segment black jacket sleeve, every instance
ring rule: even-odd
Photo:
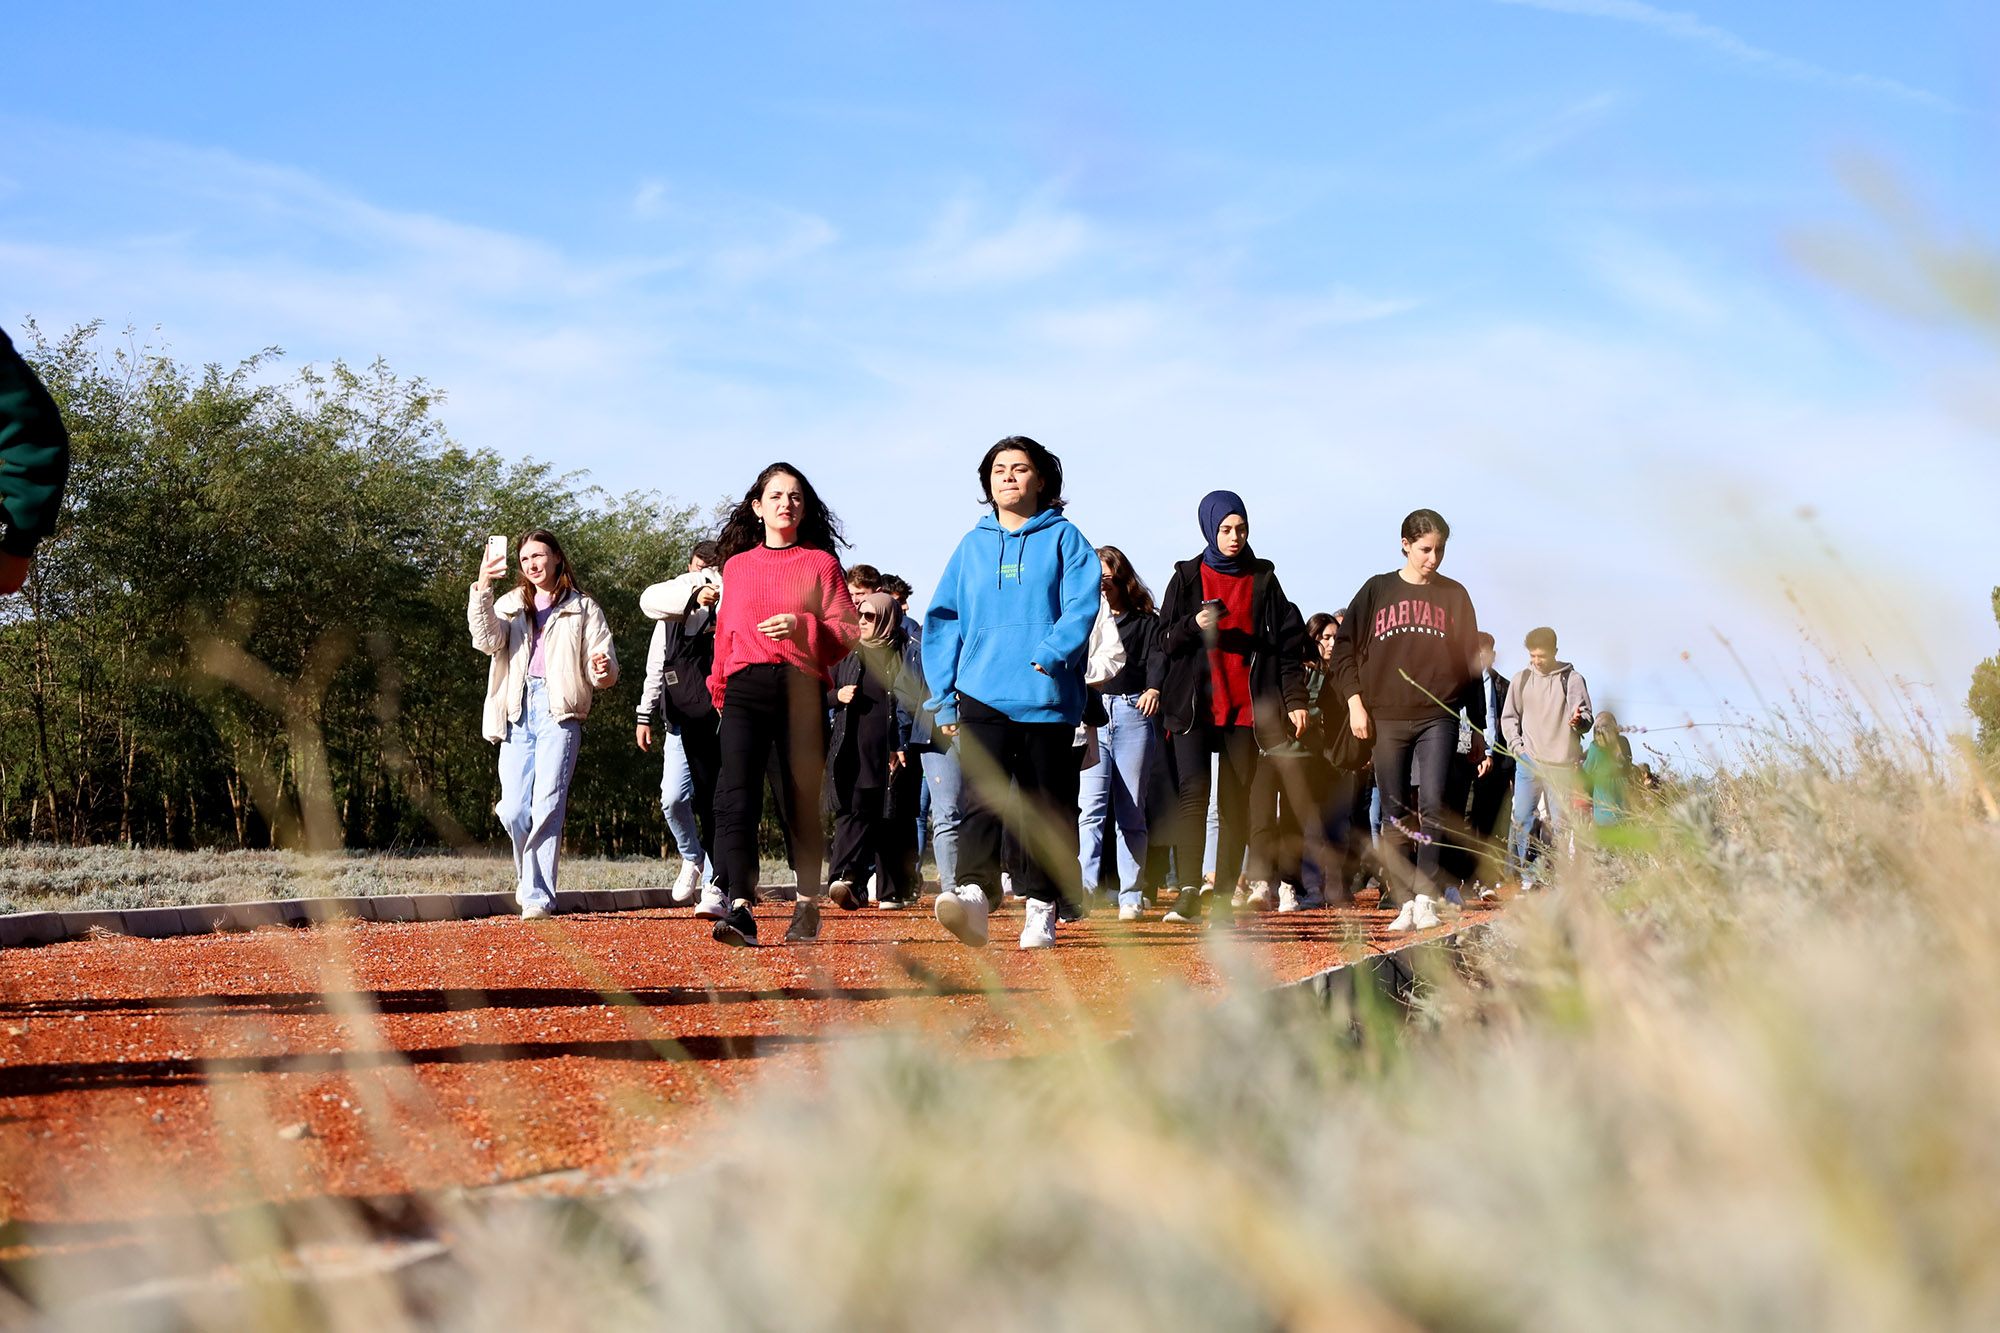
[[[1483,730],[1487,724],[1481,670],[1478,664],[1478,628],[1475,611],[1468,593],[1461,590],[1463,601],[1462,615],[1455,620],[1457,642],[1453,646],[1463,667],[1465,682],[1457,702],[1475,729]]]
[[[1373,612],[1371,590],[1373,581],[1362,584],[1351,601],[1338,628],[1329,664],[1329,673],[1343,707],[1351,698],[1361,695],[1360,662],[1361,635]]]
[[[0,551],[21,558],[32,554],[36,545],[53,531],[68,476],[70,464],[69,438],[54,400],[4,333],[0,330]]]
[[[1288,600],[1278,589],[1279,607],[1275,647],[1280,665],[1280,683],[1286,712],[1308,709],[1305,662],[1307,651],[1304,619],[1297,605]]]
[[[1141,633],[1145,649],[1144,689],[1162,691],[1166,683],[1167,657],[1162,617],[1155,615],[1143,617]]]
[[[1186,656],[1202,647],[1201,632],[1195,618],[1200,609],[1199,583],[1190,579],[1178,565],[1160,605],[1160,620],[1163,645],[1168,656]]]

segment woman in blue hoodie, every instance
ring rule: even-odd
[[[939,893],[937,920],[964,943],[982,947],[988,939],[988,913],[1001,897],[1002,814],[1011,786],[1017,787],[1026,824],[1016,831],[1029,857],[1016,887],[1025,893],[1027,922],[1020,939],[1022,949],[1053,946],[1060,890],[1079,878],[1077,835],[1079,775],[1071,744],[1085,706],[1084,657],[1100,599],[1101,566],[1093,544],[1063,517],[1061,460],[1031,438],[1013,436],[995,443],[979,465],[979,481],[991,511],[961,542],[941,575],[923,627],[923,666],[939,731],[956,738],[966,788],[958,839],[955,890]]]

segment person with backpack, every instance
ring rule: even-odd
[[[654,740],[653,719],[661,718],[662,808],[682,862],[672,893],[677,906],[693,902],[700,889],[704,868],[712,865],[714,848],[713,794],[720,767],[718,719],[706,685],[714,653],[715,608],[720,599],[719,547],[713,540],[695,546],[685,575],[648,587],[640,597],[640,610],[655,621],[648,653],[646,676],[637,709],[636,744],[645,752]]]
[[[1472,725],[1471,760],[1475,768],[1488,763],[1481,734],[1485,721],[1477,668],[1478,628],[1472,601],[1464,585],[1439,573],[1450,531],[1442,515],[1423,508],[1408,514],[1401,525],[1402,568],[1369,578],[1356,593],[1338,628],[1329,667],[1345,704],[1352,736],[1373,742],[1372,765],[1383,808],[1379,853],[1390,897],[1401,904],[1390,930],[1426,929],[1438,924],[1438,899],[1461,906],[1463,897],[1455,885],[1439,885],[1440,854],[1444,839],[1463,822],[1448,820],[1445,793],[1463,716]]]
[[[1552,838],[1559,837],[1569,818],[1568,804],[1577,794],[1577,772],[1583,756],[1581,738],[1592,729],[1593,711],[1586,681],[1572,664],[1557,660],[1558,638],[1552,627],[1537,627],[1524,638],[1530,662],[1509,684],[1501,717],[1502,734],[1517,763],[1507,873],[1526,889],[1539,887],[1540,870],[1529,862],[1537,804],[1545,801]]]
[[[1200,555],[1178,563],[1161,601],[1160,618],[1166,660],[1161,710],[1180,785],[1175,861],[1183,880],[1166,922],[1192,924],[1209,914],[1225,924],[1232,919],[1231,897],[1250,845],[1251,794],[1262,750],[1294,746],[1307,729],[1303,622],[1281,586],[1272,563],[1257,557],[1251,547],[1246,503],[1235,492],[1217,490],[1202,498],[1196,515],[1207,546]],[[1203,862],[1211,757],[1218,759],[1217,803],[1219,818],[1213,888],[1205,893],[1191,875]],[[1268,875],[1268,855],[1255,868]],[[1270,884],[1262,884],[1262,898],[1270,897]]]
[[[825,691],[832,666],[848,656],[859,636],[859,621],[834,547],[844,543],[837,520],[798,467],[781,462],[766,466],[731,514],[718,540],[724,578],[708,689],[719,714],[720,773],[715,798],[716,856],[727,885],[730,906],[711,932],[717,942],[732,946],[755,946],[758,930],[752,910],[760,880],[757,841],[766,766],[775,760],[781,807],[792,830],[797,890],[786,942],[804,944],[818,941],[824,834],[819,817],[825,754]]]
[[[835,820],[829,872],[831,898],[845,909],[859,908],[864,900],[862,890],[872,872],[878,880],[877,907],[891,911],[909,906],[916,898],[916,815],[921,771],[910,752],[912,717],[904,706],[903,655],[908,643],[900,611],[891,593],[877,591],[864,593],[857,602],[860,638],[855,652],[835,666],[825,702],[834,719],[828,754],[829,789]]]
[[[1027,436],[1009,436],[990,447],[977,468],[988,514],[962,539],[939,578],[924,624],[923,665],[939,732],[955,739],[965,784],[957,851],[957,888],[936,898],[936,919],[960,941],[978,948],[988,942],[988,916],[1002,892],[1003,809],[1017,808],[1023,853],[1017,885],[1027,898],[1021,949],[1053,947],[1060,900],[1080,893],[1077,839],[1079,772],[1071,747],[1085,708],[1085,655],[1100,605],[1101,566],[1094,547],[1065,516],[1059,457]]]
[[[496,599],[490,584],[507,573],[505,550],[488,555],[469,594],[468,621],[473,646],[491,658],[483,718],[483,735],[500,746],[501,796],[494,810],[511,839],[516,875],[516,897],[524,919],[546,918],[554,912],[558,859],[569,788],[579,748],[582,722],[591,710],[595,690],[613,687],[619,677],[615,646],[603,610],[577,586],[561,544],[548,529],[532,529],[518,540],[520,572],[516,586]]]

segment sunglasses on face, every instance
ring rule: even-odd
[[[874,621],[879,618],[876,613],[870,612],[862,612],[859,616],[860,621]]]

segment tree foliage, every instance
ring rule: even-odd
[[[1975,667],[1968,699],[1968,706],[1977,723],[1977,746],[1982,753],[1990,756],[2000,753],[2000,654],[1983,660]],[[1992,591],[1992,604],[1996,625],[2000,625],[2000,586]]]
[[[629,729],[651,627],[636,609],[641,588],[682,568],[700,531],[698,511],[647,492],[613,498],[545,462],[511,463],[452,441],[437,414],[439,394],[378,362],[359,372],[339,362],[273,383],[274,348],[226,370],[212,364],[196,370],[143,347],[110,345],[97,324],[52,340],[30,324],[25,352],[64,411],[75,461],[63,524],[42,548],[25,594],[0,606],[0,836],[181,846],[259,846],[295,838],[280,810],[329,810],[331,842],[373,848],[498,837],[496,753],[478,734],[487,659],[469,646],[465,600],[486,535],[545,525],[561,535],[584,588],[603,605],[620,644],[621,684],[598,695],[572,791],[567,833],[577,848],[612,853],[659,849],[658,760],[637,753]]]

